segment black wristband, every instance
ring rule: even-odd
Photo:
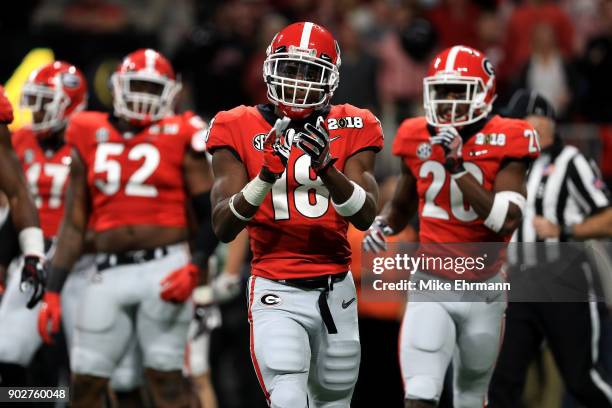
[[[261,170],[259,174],[259,178],[264,181],[268,183],[273,183],[278,179],[279,179],[281,175],[279,174],[272,173],[268,168],[264,166]]]
[[[463,160],[461,159],[447,159],[445,163],[445,168],[450,172],[448,173],[455,174],[460,173],[465,171],[465,168],[463,164]]]
[[[53,292],[60,293],[63,287],[68,275],[71,271],[69,269],[55,266],[51,266],[49,269],[46,288],[49,291]]]

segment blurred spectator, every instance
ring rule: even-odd
[[[480,8],[469,0],[443,0],[441,4],[431,10],[427,16],[432,23],[438,35],[440,48],[447,48],[459,44],[470,46],[476,48],[478,45],[478,39],[475,22],[478,20],[480,13]]]
[[[363,47],[358,34],[353,27],[350,22],[346,22],[340,26],[337,36],[341,51],[340,82],[334,96],[334,103],[348,103],[368,109],[379,115],[379,110],[378,97],[376,87],[376,78],[378,70],[378,63],[377,59],[366,51]]]
[[[242,79],[245,74],[247,63],[253,51],[253,40],[256,39],[257,30],[260,26],[259,22],[265,9],[260,1],[245,2],[241,1],[228,1],[219,6],[215,12],[212,22],[205,22],[196,28],[178,51],[174,61],[178,71],[184,73],[187,85],[191,85],[196,110],[207,117],[212,117],[220,110],[228,109],[249,102],[248,93],[244,90]]]
[[[581,69],[582,73],[588,82],[585,98],[580,104],[582,109],[582,113],[588,120],[598,122],[612,123],[612,101],[610,97],[610,92],[612,85],[612,0],[602,0],[599,13],[600,19],[600,25],[605,28],[601,35],[592,39],[588,44],[581,65]]]
[[[504,58],[503,37],[503,31],[499,28],[504,25],[499,12],[487,10],[480,13],[476,26],[477,32],[477,48],[486,54],[494,67],[498,67]]]
[[[253,54],[248,61],[243,79],[243,85],[245,92],[249,97],[249,101],[242,102],[247,105],[253,104],[268,103],[267,94],[267,87],[263,78],[263,64],[266,57],[266,50],[274,37],[280,30],[288,24],[288,21],[283,17],[277,14],[268,14],[263,18],[260,31],[257,35],[257,44]],[[343,60],[345,55],[342,55]]]
[[[394,113],[397,123],[405,117],[417,115],[421,104],[422,82],[427,70],[429,57],[433,49],[436,37],[431,25],[429,25],[420,18],[420,9],[413,3],[406,3],[391,12],[388,25],[391,29],[382,38],[376,47],[381,64],[378,74],[377,84],[381,102],[385,109]],[[408,29],[413,24],[420,24],[424,32],[422,36],[427,44],[426,52],[419,52],[420,59],[416,59],[408,53],[404,47],[406,36],[403,41],[401,33]]]
[[[521,70],[518,82],[520,88],[526,88],[535,91],[545,97],[552,105],[560,118],[564,117],[573,95],[578,86],[578,77],[576,71],[572,65],[565,61],[557,45],[553,25],[544,22],[535,25],[532,31],[533,35],[532,42],[532,53],[527,63]]]
[[[561,54],[565,57],[571,57],[573,49],[574,28],[569,16],[559,5],[550,0],[526,0],[523,4],[516,7],[510,18],[507,28],[505,51],[505,61],[498,73],[502,80],[525,64],[530,57],[534,26],[542,23],[548,23],[552,28]]]
[[[560,0],[560,4],[570,17],[575,28],[574,37],[574,51],[578,54],[582,54],[589,40],[595,36],[600,34],[604,28],[597,19],[598,15],[600,0]]]

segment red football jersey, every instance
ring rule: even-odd
[[[64,195],[68,179],[70,160],[70,147],[65,144],[56,151],[42,149],[34,132],[27,126],[16,131],[12,136],[12,142],[15,151],[21,163],[39,214],[40,223],[44,236],[49,239],[56,235],[63,215],[64,207]]]
[[[272,279],[285,279],[310,277],[343,272],[349,270],[351,257],[347,236],[348,221],[337,213],[331,204],[329,191],[310,168],[310,157],[294,146],[291,152],[286,172],[275,184],[252,220],[247,224],[253,256],[252,265],[252,274]],[[206,148],[211,153],[220,148],[232,149],[246,167],[249,179],[257,176],[263,164],[262,144],[276,118],[271,115],[270,105],[260,105],[256,107],[241,106],[231,110],[218,113],[211,123]],[[334,165],[342,172],[348,158],[362,150],[367,149],[378,151],[383,147],[382,129],[378,120],[371,112],[348,105],[336,105],[331,107],[326,117],[325,125],[330,133],[330,149],[332,156],[339,159]]]
[[[168,227],[184,227],[186,223],[185,202],[186,196],[183,172],[183,162],[186,150],[190,146],[197,151],[204,151],[203,134],[205,123],[191,112],[165,118],[135,134],[127,133],[121,134],[109,121],[109,114],[89,111],[75,114],[70,121],[66,134],[67,142],[77,150],[86,167],[88,185],[91,201],[91,228],[96,231],[103,231],[126,225],[154,225]]]
[[[430,144],[431,135],[424,117],[405,120],[399,128],[392,149],[393,154],[402,158],[405,164],[417,180],[417,189],[419,198],[420,242],[427,243],[509,242],[511,235],[502,236],[491,231],[478,216],[474,210],[464,199],[461,191],[444,167],[444,152],[442,146]],[[536,159],[540,150],[537,133],[527,121],[493,116],[486,124],[463,144],[464,167],[488,190],[493,190],[494,183],[500,167],[505,160]]]

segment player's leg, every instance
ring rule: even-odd
[[[426,301],[412,301],[408,300],[400,332],[400,344],[399,355],[405,395],[405,408],[428,408],[435,407],[440,397],[447,368],[450,363],[455,345],[456,330],[454,321],[443,303]]]
[[[308,386],[315,407],[326,408],[344,408],[349,407],[354,388],[358,377],[360,361],[360,349],[356,294],[356,289],[350,272],[342,281],[333,284],[333,289],[328,293],[327,300],[337,330],[336,334],[329,334],[323,324],[317,324],[311,335],[312,356]]]
[[[218,305],[212,305],[207,307],[200,307],[196,309],[195,315],[190,323],[188,339],[186,350],[185,366],[183,370],[185,376],[190,378],[193,396],[201,406],[208,408],[217,408],[217,399],[212,385],[210,373],[210,351],[211,331],[221,325],[221,313]]]
[[[167,248],[168,254],[160,259],[150,261],[142,265],[138,269],[140,284],[143,288],[143,293],[138,310],[137,319],[137,329],[138,341],[142,352],[145,375],[155,406],[161,408],[168,407],[177,408],[189,406],[188,388],[182,374],[185,347],[187,339],[188,329],[193,313],[193,304],[189,301],[182,304],[177,304],[164,301],[160,298],[161,284],[162,279],[173,271],[185,265],[190,260],[186,245],[172,245]]]
[[[314,309],[316,304],[316,294],[257,277],[251,277],[249,281],[249,307],[248,311],[250,326],[250,348],[253,365],[264,394],[272,408],[307,408],[307,389],[308,373],[311,355],[308,334],[303,324],[297,321],[300,317],[296,312],[304,309],[309,301],[313,302],[310,308]]]
[[[97,272],[85,289],[79,307],[73,346],[71,353],[71,369],[73,373],[72,406],[77,407],[103,406],[102,398],[107,388],[109,379],[127,348],[133,333],[133,312],[130,305],[135,302],[134,289],[138,287],[137,278],[134,274],[133,266],[121,266]]]
[[[20,258],[13,261],[9,267],[6,291],[0,305],[0,354],[0,382],[3,386],[14,385],[25,385],[26,379],[26,368],[42,343],[37,328],[38,306],[32,309],[25,307],[30,295],[20,291],[20,274],[22,259]]]
[[[120,407],[137,407],[145,405],[142,395],[142,386],[144,382],[144,372],[143,368],[142,357],[136,336],[133,336],[125,352],[111,376],[110,381],[110,389],[109,391],[111,399],[116,401]]]
[[[559,368],[561,375],[568,390],[577,401],[582,405],[589,408],[593,407],[612,407],[612,388],[604,379],[599,358],[600,324],[600,311],[596,302],[581,303],[577,302],[567,303],[547,303],[539,305],[542,323],[546,334],[551,351]]]
[[[504,336],[494,372],[489,388],[489,407],[494,408],[513,408],[521,406],[521,401],[529,365],[539,351],[543,338],[542,332],[536,311],[537,304],[518,302],[509,304],[506,313]]]
[[[454,408],[467,408],[480,407],[485,405],[490,381],[494,370],[503,335],[504,313],[506,306],[506,302],[463,302],[458,305],[461,310],[458,314],[462,322],[458,326],[457,347],[453,358],[454,376]]]

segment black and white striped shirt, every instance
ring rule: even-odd
[[[533,223],[535,216],[542,216],[554,223],[561,226],[569,226],[583,222],[586,218],[611,205],[609,192],[596,165],[590,161],[575,147],[555,144],[540,155],[532,165],[527,182],[527,201],[523,214],[523,220],[513,237],[512,242],[554,242],[565,241],[564,237],[558,238],[541,239],[537,236]],[[537,260],[535,254],[526,254],[524,261]],[[525,250],[529,250],[530,246],[524,246]]]

